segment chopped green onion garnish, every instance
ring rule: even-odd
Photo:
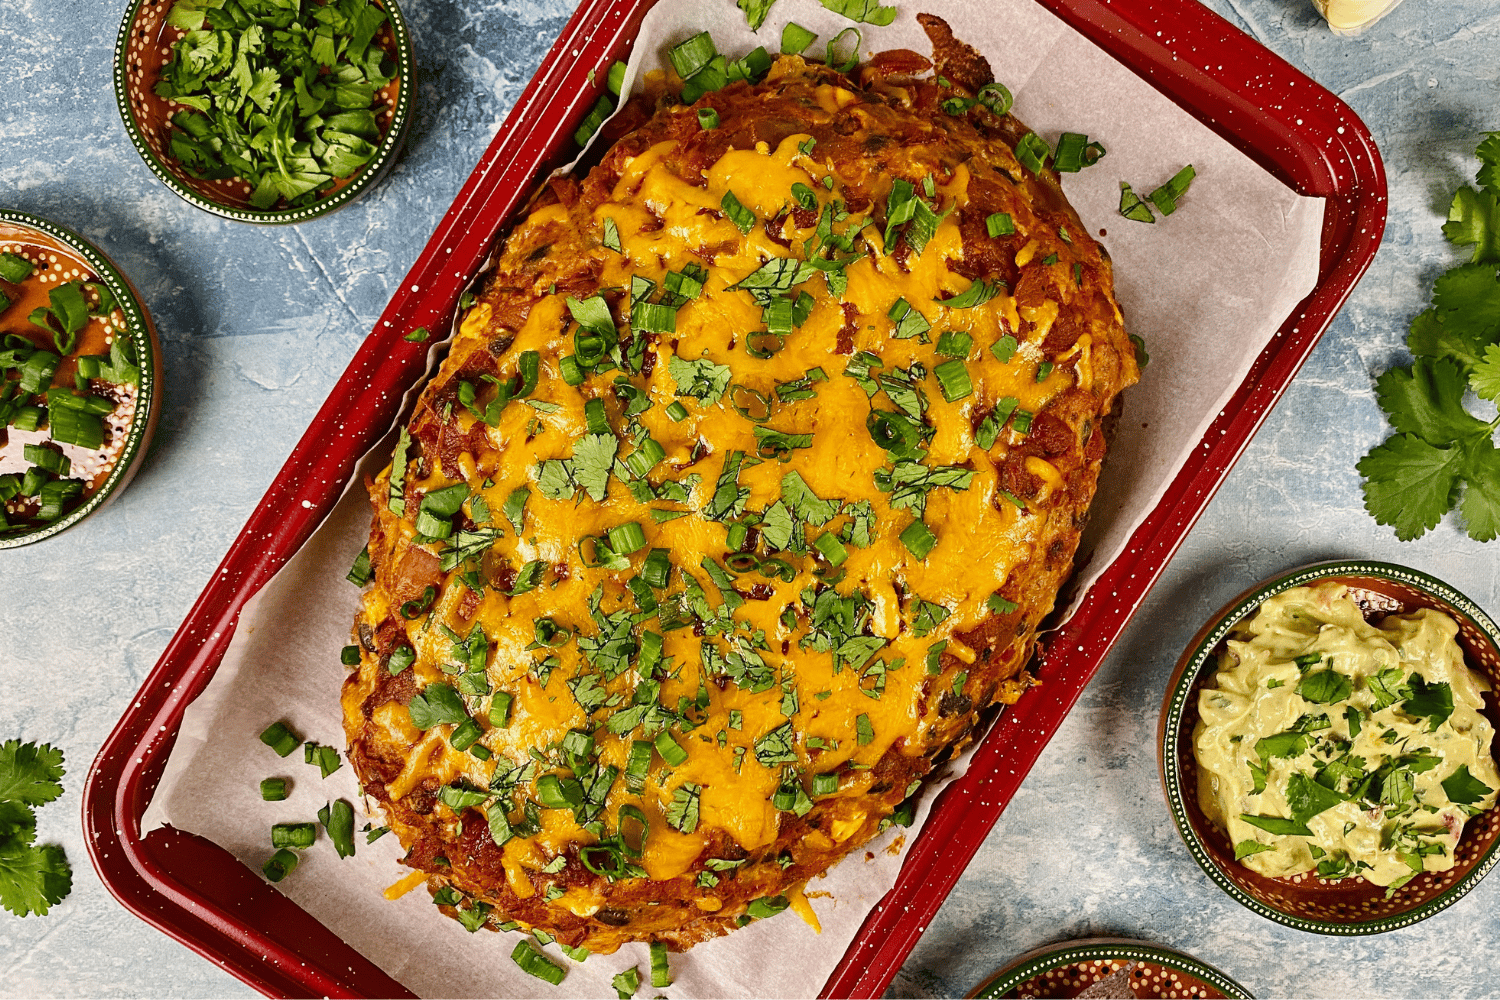
[[[46,471],[58,476],[66,476],[70,473],[71,461],[66,455],[41,445],[27,444],[23,446],[23,456],[26,461]]]
[[[281,722],[275,722],[260,734],[260,740],[283,758],[288,756],[298,748],[302,742],[300,738],[296,736]]]
[[[31,262],[20,256],[9,252],[0,254],[0,279],[13,284],[19,284],[32,274],[34,270],[34,266]]]
[[[1176,210],[1177,202],[1188,190],[1196,175],[1193,165],[1187,165],[1165,184],[1151,192],[1149,198],[1163,216],[1169,216]]]
[[[1034,132],[1029,132],[1016,144],[1015,151],[1016,158],[1021,164],[1034,173],[1042,173],[1052,152],[1046,141]]]
[[[1059,137],[1054,159],[1054,169],[1060,172],[1078,172],[1085,165],[1084,157],[1088,142],[1087,136],[1079,133],[1063,132]]]
[[[46,412],[43,408],[34,406],[23,406],[16,409],[9,422],[11,426],[23,431],[34,431],[40,428],[46,417]]]
[[[669,968],[667,947],[664,942],[654,941],[650,944],[651,978],[652,986],[659,989],[668,987],[672,985],[672,979]]]
[[[646,546],[647,542],[643,529],[638,522],[629,522],[608,529],[608,539],[610,547],[617,555],[628,555]]]
[[[44,350],[37,350],[30,354],[20,368],[19,390],[24,395],[39,394],[49,385],[61,361],[60,355]]]
[[[288,792],[286,778],[269,778],[260,781],[260,791],[263,801],[282,801],[286,799]]]
[[[986,227],[988,235],[993,238],[1014,234],[1015,230],[1012,218],[1007,212],[996,212],[986,217]]]
[[[725,214],[743,234],[748,234],[754,226],[756,220],[753,213],[742,205],[732,191],[726,191],[721,200],[721,207]]]
[[[625,775],[627,787],[637,794],[643,790],[652,756],[653,742],[645,740],[633,740],[626,766]]]
[[[944,362],[936,366],[933,371],[938,380],[945,399],[949,402],[954,402],[970,396],[973,391],[972,382],[963,361],[955,359]]]
[[[960,359],[966,358],[972,349],[973,343],[973,337],[967,333],[950,331],[940,334],[935,349],[937,353],[949,357]]]
[[[719,54],[709,32],[703,31],[668,50],[668,58],[680,78],[686,81],[707,66]]]
[[[826,532],[813,541],[813,545],[832,566],[839,566],[847,559],[848,555],[847,549],[832,532]]]
[[[862,41],[862,34],[857,28],[847,27],[828,42],[826,61],[829,67],[841,73],[848,73],[858,62],[860,48]],[[841,56],[839,51],[846,37],[852,33],[853,38],[848,42],[847,55]]]
[[[483,732],[478,723],[472,718],[468,718],[458,725],[449,736],[449,741],[454,750],[461,752],[470,748],[482,736]]]
[[[299,861],[299,857],[293,851],[282,849],[275,852],[263,867],[263,873],[268,880],[273,883],[278,883],[295,869]]]
[[[838,775],[831,773],[813,775],[812,786],[812,794],[820,796],[829,795],[836,793],[839,785]]]
[[[373,571],[369,555],[368,544],[360,552],[346,577],[349,581],[357,586],[362,587],[369,583],[373,578]]]
[[[665,411],[667,416],[675,422],[680,422],[688,417],[688,412],[684,405],[679,401],[675,400],[667,406]]]
[[[614,103],[608,94],[601,94],[574,133],[574,140],[577,145],[585,146],[614,110]]]
[[[665,548],[654,548],[647,556],[641,568],[640,575],[650,586],[659,589],[668,587],[671,571],[670,550]]]
[[[720,119],[715,109],[711,108],[702,108],[697,111],[697,118],[701,129],[706,130],[711,130],[717,128],[720,123]]]
[[[316,828],[313,823],[304,822],[300,823],[289,823],[272,825],[271,834],[272,847],[283,848],[291,847],[299,849],[305,849],[312,846],[316,838]]]
[[[83,484],[76,480],[60,480],[46,483],[40,489],[38,493],[40,504],[36,517],[42,521],[53,521],[60,517],[67,502],[73,497],[81,494]]]
[[[513,700],[513,696],[505,692],[498,692],[493,695],[488,712],[488,718],[491,725],[497,728],[505,728],[509,726]]]
[[[788,22],[784,27],[782,32],[780,52],[785,55],[797,55],[803,53],[817,38],[817,34],[793,22]]]
[[[560,376],[567,385],[574,386],[580,385],[585,381],[586,377],[578,360],[574,355],[568,355],[559,359],[559,370]]]
[[[1002,84],[998,82],[991,82],[981,87],[977,95],[978,100],[998,116],[1003,116],[1009,111],[1013,104],[1013,97],[1010,91]]]
[[[688,754],[674,739],[669,732],[664,730],[656,736],[654,744],[657,751],[670,766],[677,767],[688,761]]]
[[[103,421],[99,416],[61,405],[54,404],[49,407],[49,437],[60,444],[68,444],[91,450],[102,448],[104,433]]]
[[[562,982],[566,974],[565,969],[549,959],[535,948],[529,941],[521,940],[517,944],[511,955],[513,962],[529,975],[556,985]]]
[[[608,90],[615,95],[620,97],[627,68],[627,64],[622,61],[615,61],[609,68],[606,81]]]
[[[899,537],[901,541],[910,552],[919,559],[925,559],[937,542],[937,538],[924,522],[919,520],[914,522],[901,532]]]

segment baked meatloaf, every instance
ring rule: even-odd
[[[678,79],[657,75],[620,115],[626,130],[584,179],[552,179],[508,236],[440,371],[424,391],[388,469],[369,485],[375,513],[368,551],[375,574],[356,627],[362,655],[342,694],[352,764],[439,901],[470,925],[516,923],[599,953],[642,939],[681,949],[802,901],[803,883],[874,837],[938,762],[968,739],[985,707],[1021,696],[1036,631],[1068,573],[1105,450],[1101,422],[1138,368],[1111,291],[1111,263],[1063,198],[1056,173],[1025,168],[1013,150],[1030,133],[992,99],[986,62],[931,17],[934,58],[889,51],[849,74],[782,56],[757,85],[741,81],[684,106]]]

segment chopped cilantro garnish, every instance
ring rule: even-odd
[[[308,204],[333,187],[336,179],[353,175],[375,156],[382,137],[380,93],[396,74],[392,58],[375,40],[388,16],[370,0],[345,0],[336,4],[307,6],[300,15],[282,4],[236,6],[233,18],[216,4],[184,0],[173,5],[167,22],[188,32],[176,45],[156,87],[157,95],[186,107],[171,117],[170,156],[192,176],[208,179],[242,178],[253,187],[247,202],[255,209],[269,210],[284,202],[293,207]]]
[[[686,361],[674,355],[669,359],[668,370],[677,387],[677,395],[693,398],[703,407],[711,406],[719,400],[727,389],[733,376],[729,366],[717,364],[706,358],[693,361]]]
[[[667,806],[665,815],[669,825],[683,833],[691,833],[695,831],[699,821],[700,809],[701,785],[686,782],[674,789],[672,800]]]

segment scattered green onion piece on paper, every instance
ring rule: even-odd
[[[520,940],[511,954],[512,961],[525,972],[530,975],[554,985],[560,984],[566,975],[566,970],[536,949],[529,941]]]
[[[282,722],[274,722],[261,733],[259,740],[272,749],[281,757],[285,758],[295,751],[302,743],[301,739],[294,735]]]
[[[785,55],[798,55],[802,53],[817,40],[817,34],[793,22],[789,22],[783,27],[780,52]]]
[[[652,941],[650,945],[651,979],[652,986],[659,989],[671,986],[673,982],[669,968],[667,947],[664,942]]]
[[[275,883],[280,882],[296,868],[300,859],[293,851],[284,848],[276,851],[263,867],[263,872],[268,881]]]

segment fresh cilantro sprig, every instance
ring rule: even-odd
[[[1500,455],[1493,437],[1500,420],[1476,417],[1465,403],[1468,392],[1491,403],[1500,400],[1500,221],[1500,133],[1489,133],[1477,149],[1479,189],[1466,186],[1456,191],[1443,232],[1454,245],[1474,247],[1470,261],[1450,269],[1435,281],[1432,306],[1413,319],[1407,341],[1413,365],[1388,370],[1376,380],[1377,399],[1397,433],[1367,453],[1357,467],[1364,480],[1365,507],[1379,523],[1393,527],[1401,540],[1413,540],[1437,525],[1443,516],[1457,505],[1470,537],[1487,542],[1500,534]]]
[[[16,739],[0,744],[0,906],[19,916],[31,914],[46,915],[51,907],[67,896],[71,888],[71,871],[60,845],[35,845],[35,807],[55,800],[62,792],[61,779],[65,773],[62,752],[48,745],[23,744]]]

